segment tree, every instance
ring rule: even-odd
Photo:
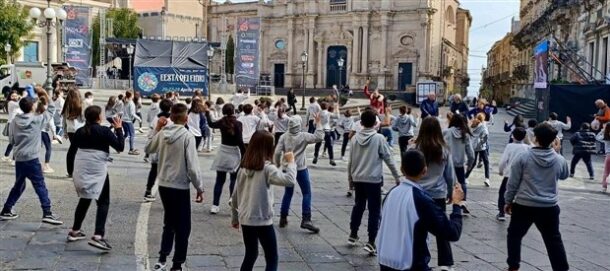
[[[233,74],[234,72],[234,62],[235,48],[235,44],[233,39],[231,35],[229,35],[226,46],[225,63],[226,63],[225,68],[225,72],[229,74]]]
[[[0,0],[0,26],[0,64],[5,64],[7,59],[7,52],[4,51],[4,45],[7,43],[11,45],[11,56],[14,56],[20,49],[23,45],[21,38],[26,37],[33,27],[33,25],[29,22],[28,11],[23,6],[12,0]]]
[[[142,31],[137,25],[138,15],[135,11],[125,8],[114,8],[109,10],[106,14],[106,19],[112,19],[113,29],[112,35],[117,38],[133,39],[137,39],[140,35]],[[100,27],[99,16],[96,16],[93,22],[92,47],[93,53],[93,67],[99,65],[99,49]]]

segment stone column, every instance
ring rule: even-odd
[[[307,31],[308,35],[307,34],[308,44],[307,48],[308,58],[307,68],[306,79],[306,86],[309,87],[313,87],[314,83],[314,78],[315,70],[314,66],[316,58],[315,59],[314,37],[314,28],[311,24],[310,27]],[[310,23],[312,22],[310,18]]]
[[[264,36],[266,31],[261,28],[260,33],[259,44],[259,49],[258,47],[259,55],[259,73],[269,72],[266,66],[266,59],[265,52],[263,48],[263,46],[260,42],[261,41],[265,40],[265,36]]]
[[[294,18],[289,16],[288,21],[288,25],[287,54],[287,66],[285,72],[285,85],[288,87],[294,87],[292,75],[293,75],[293,58],[294,44],[293,46],[294,40]]]
[[[318,73],[317,82],[318,82],[316,87],[319,88],[323,88],[326,86],[324,85],[325,79],[325,69],[324,65],[325,48],[324,44],[322,42],[318,42],[318,70],[317,75]]]
[[[381,55],[380,64],[382,71],[383,75],[382,84],[379,85],[383,89],[387,89],[386,75],[387,61],[387,57],[388,43],[387,45],[388,37],[389,17],[388,13],[383,13],[381,19]]]
[[[363,43],[362,50],[363,48],[362,55],[362,73],[367,74],[368,74],[368,69],[369,57],[368,53],[369,47],[369,25],[370,23],[369,18],[367,13],[366,15],[365,22],[362,27],[363,27]]]
[[[360,46],[360,33],[359,29],[361,25],[359,23],[355,23],[353,31],[353,36],[352,45],[353,43],[352,52],[351,62],[352,64],[352,73],[356,73],[361,72],[357,69],[359,68],[360,58],[359,60],[360,52],[359,50]],[[356,16],[354,16],[354,21],[356,21]]]

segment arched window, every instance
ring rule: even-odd
[[[452,6],[449,6],[446,11],[445,18],[447,23],[450,24],[455,24],[455,13]]]

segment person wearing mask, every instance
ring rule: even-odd
[[[451,188],[453,191],[452,196],[448,198],[452,204],[452,212],[449,219],[444,211],[445,207],[439,207],[431,197],[422,188],[420,181],[426,174],[427,170],[424,154],[416,150],[410,150],[402,154],[401,170],[405,176],[397,186],[390,190],[384,201],[377,243],[379,247],[378,260],[381,271],[420,270],[431,270],[428,265],[431,257],[427,244],[428,233],[432,233],[438,239],[458,241],[460,237],[462,228],[462,221],[461,210],[459,205],[463,197],[463,193],[458,185]]]
[[[109,178],[107,165],[110,160],[110,146],[118,152],[123,151],[125,141],[123,137],[122,124],[120,117],[114,117],[112,123],[114,134],[109,127],[102,126],[102,110],[99,106],[91,105],[85,109],[85,116],[86,124],[75,132],[72,143],[78,150],[76,157],[74,173],[74,186],[80,199],[76,207],[74,223],[67,237],[68,242],[72,242],[84,239],[86,235],[80,230],[92,200],[96,200],[97,208],[94,234],[88,244],[103,251],[108,251],[112,249],[105,236],[105,226],[110,204],[110,197]]]
[[[558,131],[547,123],[541,123],[534,129],[536,146],[517,156],[511,166],[505,194],[505,212],[511,216],[507,237],[507,249],[508,253],[507,262],[509,271],[519,270],[521,259],[521,241],[533,224],[535,224],[541,235],[548,253],[552,270],[569,270],[569,266],[559,227],[560,222],[559,218],[560,210],[558,203],[558,181],[567,179],[569,175],[568,163],[559,153],[560,145],[557,135]]]
[[[9,143],[14,146],[15,169],[15,182],[7,198],[0,214],[0,220],[15,220],[19,215],[14,212],[13,208],[25,190],[25,184],[26,178],[30,179],[38,197],[42,208],[43,213],[42,222],[53,225],[61,225],[64,223],[55,216],[51,210],[51,203],[40,163],[38,157],[41,144],[41,137],[44,115],[36,113],[36,107],[35,98],[27,97],[19,100],[19,108],[23,113],[16,116],[12,121],[9,128]]]
[[[307,109],[306,116],[305,120],[306,118],[307,122],[305,124],[306,127],[308,127],[308,133],[312,134],[315,132],[316,128],[314,124],[314,119],[316,115],[322,111],[320,104],[317,102],[315,97],[311,97],[309,100],[310,103]]]
[[[377,235],[381,209],[381,190],[383,183],[383,164],[384,162],[390,170],[396,182],[399,183],[400,179],[400,175],[395,165],[391,149],[381,134],[378,134],[375,128],[377,120],[377,112],[370,110],[366,110],[362,113],[361,120],[362,130],[357,133],[351,143],[350,147],[351,151],[347,167],[349,186],[354,188],[355,192],[355,204],[352,210],[350,221],[350,233],[348,241],[348,245],[355,246],[359,239],[358,232],[365,209],[368,204],[368,242],[363,249],[372,255],[376,255],[375,239]]]
[[[427,117],[422,121],[419,133],[414,143],[414,149],[421,152],[424,156],[427,170],[423,176],[416,182],[421,188],[433,201],[436,206],[445,213],[446,209],[446,200],[452,198],[452,194],[455,181],[453,163],[448,145],[445,142],[439,120],[434,117]],[[454,262],[450,241],[452,240],[437,234],[436,239],[438,254],[438,266],[443,270],[451,270]],[[402,162],[404,168],[405,159]],[[461,201],[456,203],[461,205]]]
[[[158,261],[152,270],[165,270],[167,257],[171,252],[173,246],[175,250],[171,271],[181,271],[186,259],[191,228],[191,198],[189,185],[193,185],[197,192],[195,202],[199,203],[203,202],[204,189],[202,175],[199,168],[199,161],[195,144],[195,138],[185,127],[188,117],[187,107],[183,104],[173,104],[170,117],[173,124],[169,124],[164,117],[160,118],[156,127],[157,133],[145,147],[146,153],[158,153],[159,157],[157,182],[159,186],[159,191],[164,211],[164,224]]]
[[[470,213],[466,205],[467,195],[467,189],[465,173],[469,171],[474,164],[474,152],[471,143],[472,134],[467,125],[467,119],[460,114],[453,115],[449,123],[449,128],[444,131],[444,137],[450,150],[456,177],[464,192],[464,201],[462,204],[463,215],[469,215]]]
[[[512,137],[513,141],[506,146],[501,157],[499,164],[499,175],[504,177],[503,178],[498,194],[498,213],[495,218],[499,221],[505,221],[506,219],[505,213],[504,209],[505,201],[504,195],[506,191],[506,186],[510,176],[511,168],[513,162],[516,158],[520,154],[528,152],[531,147],[529,144],[525,144],[524,140],[527,133],[525,129],[521,127],[518,127],[513,130]]]
[[[438,117],[439,115],[439,106],[436,100],[436,94],[434,93],[430,93],[427,98],[427,99],[423,100],[420,105],[421,115],[422,119],[423,119],[429,116]]]
[[[591,155],[595,154],[596,148],[596,135],[591,130],[589,123],[583,123],[580,130],[572,135],[570,141],[573,147],[573,157],[571,161],[570,173],[570,177],[574,177],[576,165],[582,159],[586,165],[590,180],[594,180],[594,172],[591,159]]]
[[[232,103],[228,103],[223,106],[222,112],[224,116],[220,120],[209,122],[209,126],[214,129],[219,129],[221,133],[221,144],[218,149],[217,154],[213,162],[211,169],[216,171],[216,178],[214,188],[213,202],[210,212],[212,214],[217,214],[220,210],[220,200],[228,172],[230,180],[229,190],[230,195],[233,193],[239,167],[246,149],[243,139],[243,124],[235,116],[235,108]],[[210,116],[209,111],[205,116]]]
[[[318,143],[323,141],[325,134],[321,124],[319,115],[314,116],[314,123],[316,126],[316,130],[314,134],[301,131],[302,123],[301,117],[297,115],[289,118],[288,127],[288,131],[279,138],[275,151],[274,161],[277,167],[281,165],[281,159],[282,155],[290,152],[294,154],[297,167],[297,172],[296,179],[302,194],[302,217],[301,228],[316,233],[320,230],[314,225],[311,219],[312,215],[311,208],[312,195],[311,182],[307,165],[306,152],[307,145]],[[292,198],[294,193],[294,187],[286,187],[282,201],[279,226],[282,228],[286,227],[288,223],[288,216]]]
[[[141,121],[141,119],[136,113],[136,105],[133,100],[133,93],[130,91],[126,91],[124,98],[124,107],[122,116],[124,133],[125,137],[129,137],[129,150],[128,155],[140,155],[139,151],[135,147],[135,132],[134,123],[136,120]]]
[[[84,125],[83,110],[83,103],[81,100],[80,92],[75,88],[71,88],[68,92],[64,106],[62,110],[63,122],[65,135],[72,143],[72,138],[75,134],[76,130]],[[77,150],[77,148],[71,144],[68,150],[66,158],[67,172],[67,177],[72,179],[72,175],[74,167],[74,161]]]

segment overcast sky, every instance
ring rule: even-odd
[[[512,16],[518,18],[519,4],[519,0],[460,0],[461,6],[466,9],[469,9],[473,18],[470,39],[469,71],[470,79],[469,95],[477,95],[481,82],[481,67],[486,66],[486,53],[490,49],[494,42],[500,40],[504,35],[510,31],[511,20]],[[232,2],[247,2],[253,0],[232,0]],[[420,1],[418,0],[400,0],[403,1]],[[218,2],[225,2],[222,0],[214,0]]]

